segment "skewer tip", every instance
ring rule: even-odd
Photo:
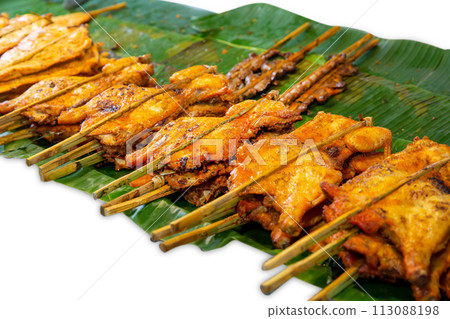
[[[274,290],[270,287],[264,283],[260,285],[260,290],[266,295],[270,295]]]
[[[162,250],[160,251],[166,252],[170,249],[164,244],[166,243],[163,242],[161,244],[160,242],[159,248]]]

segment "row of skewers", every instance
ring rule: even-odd
[[[309,248],[313,252],[310,256],[291,265],[261,286],[263,292],[270,293],[292,277],[337,253],[348,270],[314,299],[330,299],[357,276],[374,277],[389,281],[402,280],[410,281],[417,300],[441,299],[441,290],[450,295],[450,268],[449,167],[450,147],[438,144],[426,138],[416,140],[402,152],[391,154],[392,134],[387,128],[374,127],[371,118],[353,119],[321,112],[312,120],[293,131],[294,125],[311,103],[324,101],[345,89],[345,78],[358,72],[352,63],[379,42],[368,34],[300,80],[281,95],[272,90],[259,100],[246,100],[264,92],[286,73],[293,72],[306,54],[338,32],[335,26],[294,54],[281,54],[279,47],[308,28],[308,22],[261,54],[254,54],[234,67],[224,76],[213,66],[198,65],[172,74],[169,84],[159,86],[153,78],[153,67],[149,55],[114,60],[99,52],[99,45],[86,45],[78,58],[72,56],[38,69],[39,62],[53,56],[70,33],[42,39],[31,31],[0,56],[0,62],[29,47],[19,60],[11,61],[0,76],[0,84],[33,76],[33,84],[23,92],[5,91],[13,96],[0,104],[0,132],[15,131],[0,138],[1,144],[25,138],[44,138],[56,144],[26,160],[29,166],[53,158],[39,167],[42,180],[53,180],[75,172],[83,167],[112,162],[117,169],[134,169],[130,173],[96,191],[93,196],[109,201],[100,207],[103,215],[120,213],[175,193],[180,193],[187,200],[200,208],[152,233],[152,241],[167,239],[159,245],[165,251],[255,221],[270,232],[274,246],[283,250],[263,265],[263,269],[271,269],[289,261]],[[52,68],[67,69],[65,63],[81,58],[95,47],[98,59],[92,72],[79,71],[83,76],[53,72]],[[13,33],[0,29],[0,34],[10,35],[43,19],[50,23],[36,28],[38,33],[69,19],[47,17],[17,27]],[[77,39],[90,43],[84,20],[76,25]],[[113,199],[115,190],[125,185],[133,186],[131,191]]]

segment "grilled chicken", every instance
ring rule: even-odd
[[[446,248],[432,257],[430,265],[429,276],[427,283],[423,287],[419,287],[414,285],[412,286],[414,294],[415,299],[424,301],[435,300],[440,300],[441,298],[440,288],[441,282],[445,283],[442,286],[443,290],[447,290],[446,293],[449,297],[448,289],[445,288],[446,275],[445,274],[447,270],[450,270],[450,243],[448,243]]]
[[[51,100],[32,107],[21,114],[28,117],[30,121],[39,124],[48,124],[53,125],[57,123],[62,124],[75,124],[71,121],[58,120],[62,112],[71,108],[76,108],[81,106],[100,93],[113,85],[120,84],[127,84],[132,83],[143,86],[148,85],[154,85],[150,83],[149,74],[153,74],[153,67],[149,60],[150,56],[143,56],[141,62],[143,63],[132,64],[124,68],[119,71],[102,77],[96,80],[90,81],[70,91]],[[119,66],[128,64],[130,58],[125,58],[109,63],[103,68],[102,72],[107,72],[115,69]]]
[[[450,197],[448,188],[450,172],[450,164],[442,168],[439,172],[409,183],[376,204],[351,219],[351,223],[355,224],[368,234],[381,234],[392,242],[402,254],[406,273],[405,278],[413,284],[420,287],[424,286],[427,281],[431,256],[443,248],[450,235]],[[417,139],[404,150],[391,156],[339,187],[324,182],[322,188],[333,200],[332,204],[326,207],[324,211],[327,221],[331,221],[340,215],[366,203],[394,185],[400,180],[430,164],[450,156],[450,147],[433,142],[427,138]]]
[[[41,29],[41,28],[51,23],[47,16],[45,19],[38,15],[32,14],[25,14],[8,20],[8,24],[1,29],[0,30],[0,56],[7,51],[13,48],[17,45],[29,34]]]
[[[53,24],[35,31],[23,39],[17,46],[3,54],[0,58],[0,81],[6,81],[17,78],[24,75],[34,73],[48,68],[56,64],[71,60],[79,56],[93,44],[86,27],[79,27],[74,29]]]
[[[4,82],[0,82],[0,93],[4,93],[13,91],[26,89],[33,84],[53,77],[80,75],[92,75],[98,72],[104,64],[109,61],[100,55],[101,47],[99,44],[95,44],[80,56],[72,60],[57,64],[43,71],[19,77],[19,78]]]
[[[290,236],[298,236],[302,229],[302,218],[308,211],[321,203],[326,199],[319,185],[324,181],[334,185],[339,185],[343,177],[342,173],[345,161],[353,154],[359,152],[367,152],[384,147],[389,150],[392,136],[389,130],[378,127],[365,127],[354,131],[342,138],[324,147],[319,151],[303,157],[272,174],[268,177],[249,187],[243,192],[244,196],[260,196],[267,197],[266,202],[271,202],[270,206],[276,209],[280,215],[277,227],[272,229],[272,238],[276,247],[283,248],[291,243]],[[230,189],[233,189],[260,175],[267,170],[279,165],[286,161],[288,157],[299,153],[305,147],[313,147],[312,140],[315,144],[357,122],[345,117],[320,112],[314,119],[291,133],[280,136],[273,140],[262,140],[253,147],[258,146],[258,157],[253,157],[250,148],[244,145],[237,151],[237,167],[230,173]],[[288,237],[279,232],[287,233]]]
[[[229,141],[238,145],[241,141],[254,137],[261,128],[272,128],[284,124],[290,125],[300,119],[295,112],[287,110],[283,104],[273,101],[266,101],[259,104],[249,112],[219,127],[199,141],[174,154],[168,164],[169,169],[189,171],[202,166],[205,161],[213,161],[217,162],[230,160],[234,156],[235,151]],[[127,155],[127,163],[133,166],[145,164],[151,158],[158,158],[164,156],[173,149],[196,137],[223,122],[224,118],[206,117],[204,118],[180,118],[173,122],[169,123],[160,131],[156,135],[150,144],[137,152]],[[234,105],[228,111],[225,118],[236,114],[256,102],[248,100]],[[222,146],[220,154],[216,153],[217,146],[216,142]]]

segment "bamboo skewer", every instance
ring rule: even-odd
[[[297,64],[301,60],[305,57],[306,54],[338,32],[340,29],[340,27],[333,27],[320,36],[316,39],[307,45],[302,49],[298,52],[287,58],[285,62],[280,62],[278,68],[281,68],[286,62],[290,62],[292,61]],[[240,96],[250,89],[259,83],[259,81],[255,81],[246,86],[235,93],[236,96]],[[259,76],[262,79],[272,75],[276,70],[270,70]]]
[[[193,80],[193,78],[187,78],[175,83],[166,85],[153,93],[139,100],[131,105],[125,107],[117,112],[110,114],[94,124],[84,129],[78,133],[59,143],[27,159],[27,165],[32,165],[57,154],[71,147],[79,144],[86,140],[86,135],[87,135],[110,120],[115,119],[121,116],[125,113],[139,106],[154,97],[165,93],[170,90],[174,90],[183,85]],[[211,67],[196,75],[195,78],[204,74],[209,73],[216,72],[216,67]]]
[[[104,151],[100,151],[102,152],[95,153],[91,155],[79,160],[65,165],[58,168],[45,173],[41,174],[41,181],[49,181],[64,177],[73,173],[85,167],[94,165],[103,161],[103,155]]]
[[[92,16],[92,17],[96,17],[96,16],[106,12],[113,11],[115,11],[126,7],[126,2],[119,2],[121,3],[114,4],[109,6],[94,10],[88,12],[88,14]]]
[[[290,33],[282,39],[274,44],[273,46],[263,52],[260,56],[266,54],[271,50],[277,49],[289,41],[293,39],[305,31],[310,27],[310,23],[308,22],[306,22],[292,32]]]
[[[108,194],[114,190],[122,186],[126,185],[132,181],[145,175],[149,172],[153,172],[157,170],[162,168],[165,164],[163,162],[164,159],[185,148],[199,140],[213,131],[219,127],[243,115],[251,110],[255,107],[266,99],[262,99],[252,104],[242,111],[234,115],[227,118],[223,121],[212,127],[193,139],[177,147],[164,156],[154,160],[142,167],[136,170],[131,173],[120,178],[103,187],[98,190],[93,194],[94,198],[98,199]]]
[[[101,145],[99,142],[94,140],[71,151],[65,154],[46,163],[39,167],[40,173],[42,175],[63,165],[82,156],[91,152],[99,149]]]
[[[18,116],[24,111],[34,106],[51,100],[81,86],[82,85],[87,83],[115,73],[129,66],[142,60],[145,61],[148,59],[148,54],[143,56],[136,58],[138,59],[131,58],[129,62],[111,69],[111,70],[94,75],[95,76],[88,77],[61,90],[47,96],[39,100],[26,105],[15,110],[7,114],[0,117],[0,125],[4,124],[11,121]]]
[[[208,218],[205,218],[204,222],[210,222],[216,219],[221,218],[227,216],[231,214],[235,211],[234,208],[237,204],[239,201],[237,197],[236,200],[232,200],[228,203],[218,210]],[[152,232],[151,236],[151,240],[155,242],[160,240],[164,238],[175,234],[172,230],[169,223],[169,225],[164,226]]]
[[[28,125],[29,123],[28,119],[24,119],[24,118],[20,116],[16,116],[12,118],[10,122],[2,124],[0,124],[0,134],[5,132],[11,130]]]
[[[123,202],[125,202],[141,196],[151,191],[153,191],[161,187],[165,184],[165,180],[162,176],[156,175],[151,181],[140,187],[134,190],[116,198],[106,203],[101,206],[101,214],[105,216],[105,210],[109,207],[114,206]]]
[[[389,189],[383,193],[371,199],[370,201],[343,214],[332,221],[312,232],[270,259],[263,264],[263,269],[266,270],[272,269],[285,263],[305,251],[314,244],[326,238],[332,234],[338,231],[340,226],[348,223],[349,219],[383,199],[391,194],[407,183],[411,181],[419,178],[434,170],[440,169],[450,161],[450,156],[444,159],[427,166],[417,172],[402,179]]]
[[[103,215],[108,216],[122,212],[124,212],[130,209],[146,204],[155,200],[169,195],[175,193],[175,191],[171,189],[169,185],[165,185],[151,192],[147,193],[140,197],[132,199],[128,201],[122,202],[116,205],[107,207],[103,209]]]
[[[31,128],[27,128],[22,130],[15,132],[11,134],[0,137],[0,145],[2,145],[16,141],[29,138],[36,136],[35,130]]]
[[[362,261],[359,261],[353,266],[349,268],[335,280],[310,299],[308,301],[326,301],[331,299],[355,281],[359,276],[358,270],[362,263]]]
[[[217,234],[244,224],[248,222],[237,214],[234,215],[219,221],[206,226],[181,235],[163,242],[160,245],[160,249],[164,252],[166,252],[181,245],[189,243],[206,238],[215,234]]]
[[[335,241],[330,243],[325,246],[318,249],[317,251],[303,259],[289,266],[268,280],[263,283],[260,288],[264,294],[269,294],[271,293],[293,277],[307,270],[317,264],[321,263],[337,252],[345,241],[351,236],[358,232],[358,229],[353,229]]]
[[[250,180],[222,196],[214,200],[200,208],[171,223],[172,230],[175,232],[180,232],[195,226],[201,223],[206,218],[226,204],[232,199],[236,197],[249,186],[265,178],[285,166],[280,164],[266,171],[254,179]],[[367,118],[362,121],[351,126],[337,133],[332,135],[316,144],[318,150],[319,149],[328,144],[363,126],[372,126],[372,118]],[[302,151],[298,154],[294,154],[288,158],[287,163],[289,163],[311,152],[310,147],[309,149]]]

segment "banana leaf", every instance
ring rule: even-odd
[[[103,42],[105,50],[111,50],[111,54],[121,56],[151,53],[156,66],[156,77],[160,83],[166,83],[170,74],[175,71],[195,64],[216,64],[221,72],[225,72],[252,52],[261,52],[306,21],[311,23],[310,29],[284,46],[283,50],[294,51],[311,41],[330,27],[276,7],[265,4],[253,4],[220,14],[163,1],[136,0],[129,1],[126,9],[97,17],[95,22],[90,22],[90,31],[94,41]],[[380,39],[379,46],[361,57],[356,63],[360,70],[359,74],[347,80],[348,87],[346,91],[321,105],[313,105],[310,109],[311,113],[296,126],[303,124],[321,110],[357,118],[359,113],[374,117],[375,124],[391,129],[394,135],[394,151],[400,151],[416,136],[426,135],[437,142],[449,144],[450,136],[446,130],[448,123],[446,116],[450,110],[448,75],[450,63],[449,51],[414,41]],[[192,211],[194,207],[175,195],[165,198],[129,211],[125,214],[148,233]],[[325,62],[328,56],[339,52],[364,35],[363,31],[343,28],[337,35],[315,49],[300,64],[297,72],[286,77],[277,88],[283,91],[300,77],[304,76]],[[257,225],[248,224],[195,243],[201,249],[206,251],[222,247],[231,241],[236,240],[271,254],[279,252],[272,246],[269,234]],[[106,165],[101,167],[89,167],[56,181],[63,184],[90,193],[128,172],[115,172],[111,166]],[[18,0],[0,3],[0,10],[12,15],[29,12],[62,14],[67,13],[61,6],[62,1]],[[376,300],[413,300],[411,290],[406,283],[390,284],[372,280],[360,280],[363,286]],[[0,146],[0,154],[7,157],[24,158],[37,153],[49,145],[41,139],[28,139]],[[340,274],[340,268],[331,261],[327,261],[322,265],[313,268],[296,277],[321,287],[325,286]],[[336,296],[336,300],[369,300],[363,291],[352,285]],[[88,11],[118,2],[93,0],[84,5]],[[128,191],[130,187],[123,187],[109,195],[105,200],[114,198]],[[116,40],[125,50],[117,49]]]

